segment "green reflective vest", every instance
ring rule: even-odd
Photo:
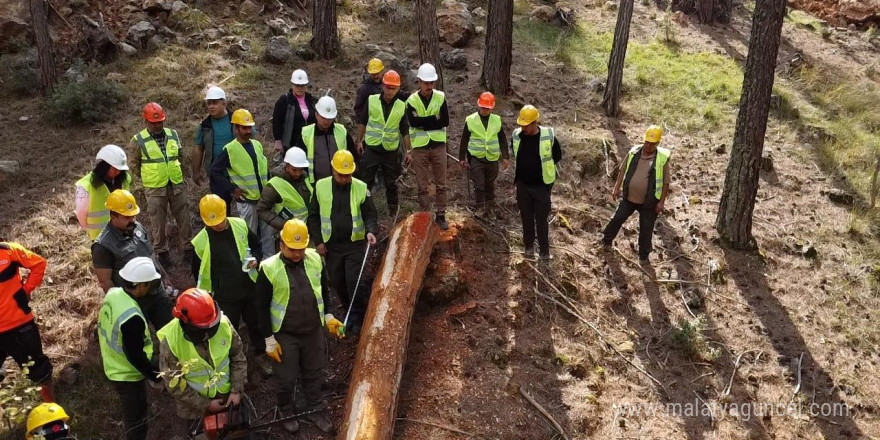
[[[653,166],[655,174],[655,188],[654,195],[657,200],[660,200],[662,196],[664,178],[665,166],[671,154],[670,150],[658,146],[656,152],[656,158]],[[634,147],[629,151],[624,172],[625,177],[630,170],[630,166],[635,156],[640,153],[643,146],[639,145]],[[621,188],[622,189],[625,182],[622,181]]]
[[[368,122],[365,131],[365,143],[370,146],[377,146],[382,145],[386,151],[395,151],[399,148],[400,134],[400,123],[405,115],[405,110],[406,104],[401,100],[394,98],[394,103],[386,121],[384,114],[380,94],[368,96]]]
[[[552,155],[552,149],[555,137],[554,128],[541,126],[540,127],[539,152],[542,165],[542,176],[545,184],[552,184],[556,179],[556,167]],[[514,158],[516,158],[520,144],[520,134],[523,128],[516,128],[513,133],[513,150]]]
[[[211,275],[211,260],[210,241],[208,235],[207,228],[203,228],[191,241],[193,245],[195,253],[200,259],[201,263],[197,283],[197,287],[213,293]],[[243,219],[235,217],[227,217],[234,236],[239,256],[241,263],[246,258],[248,246],[248,236],[249,230],[247,224]],[[248,273],[255,283],[257,276],[256,271],[252,270]]]
[[[283,178],[275,176],[268,181],[267,185],[273,187],[282,198],[282,202],[275,204],[274,211],[277,215],[286,221],[295,218],[307,223],[308,213],[308,201],[303,199],[301,195],[290,182]],[[313,192],[313,186],[307,178],[305,182],[311,196]]]
[[[255,201],[259,199],[262,189],[269,177],[268,172],[268,162],[260,142],[255,140],[250,141],[256,154],[259,176],[254,174],[254,164],[244,147],[236,140],[232,141],[223,147],[228,152],[230,163],[229,176],[232,183],[237,187],[242,189],[245,193],[245,198],[249,200]]]
[[[356,178],[352,178],[352,182],[350,186],[350,209],[352,220],[352,231],[351,242],[362,240],[365,238],[365,226],[360,207],[365,200],[368,192],[366,183]],[[333,176],[318,180],[315,190],[315,195],[319,204],[319,211],[321,223],[321,234],[325,243],[329,240],[332,230],[331,218],[333,192],[332,183]]]
[[[315,168],[314,163],[314,137],[316,126],[316,124],[311,124],[302,128],[302,140],[306,148],[307,159],[308,159],[310,166],[310,171],[308,174],[308,181],[310,184],[315,182],[314,173]],[[334,123],[333,131],[337,149],[337,151],[344,150],[347,148],[347,130],[342,124]]]
[[[144,324],[144,350],[148,359],[152,358],[153,352],[152,341],[145,316],[135,300],[122,289],[117,287],[109,289],[106,294],[99,312],[98,331],[100,348],[104,372],[109,380],[121,382],[136,382],[144,379],[142,373],[128,361],[123,349],[121,326],[131,319],[141,319]]]
[[[146,128],[131,138],[140,149],[141,167],[141,180],[145,188],[161,188],[167,186],[169,181],[174,184],[179,184],[183,182],[183,174],[179,158],[179,149],[180,145],[177,132],[168,128],[164,128],[166,139],[165,151],[163,152]]]
[[[498,136],[502,128],[501,117],[495,114],[489,114],[488,127],[484,126],[479,113],[473,113],[466,118],[467,127],[470,132],[468,147],[468,152],[474,157],[479,158],[483,158],[489,161],[498,161],[501,156],[501,153]]]
[[[273,292],[270,307],[270,314],[273,333],[277,333],[280,329],[286,313],[290,295],[290,285],[285,264],[279,252],[261,262],[260,267],[273,287]],[[317,301],[317,309],[323,326],[324,324],[324,304],[322,294],[321,276],[322,270],[322,259],[315,249],[306,248],[304,264],[307,276]]]
[[[445,96],[443,92],[434,90],[431,99],[427,108],[425,108],[417,91],[412,93],[406,102],[415,109],[418,117],[436,116],[440,114],[440,110],[445,100]],[[417,148],[426,146],[430,141],[441,142],[446,142],[446,128],[435,130],[424,130],[410,126],[409,134],[410,133],[412,148]]]
[[[229,393],[231,389],[230,362],[229,356],[233,339],[234,330],[227,317],[223,315],[220,322],[218,331],[208,342],[208,350],[211,358],[210,363],[200,356],[192,342],[185,338],[179,319],[175,318],[157,332],[158,339],[167,343],[172,353],[180,364],[192,363],[190,369],[183,377],[187,385],[204,397],[210,398]]]
[[[107,187],[103,183],[96,187],[92,186],[92,177],[93,173],[90,172],[76,182],[75,186],[83,187],[89,195],[89,208],[87,218],[86,232],[91,240],[95,241],[110,219],[110,211],[105,207],[106,200],[110,192]],[[131,187],[131,176],[127,172],[121,188],[129,191]]]

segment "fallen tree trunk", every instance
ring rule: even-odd
[[[417,213],[408,217],[396,226],[389,241],[389,245],[372,287],[371,297],[364,322],[349,389],[344,415],[338,435],[339,440],[380,440],[391,439],[395,422],[396,404],[406,353],[413,310],[438,233],[429,213]]]

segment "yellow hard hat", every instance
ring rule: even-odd
[[[296,219],[286,221],[280,234],[282,241],[289,247],[293,249],[304,249],[308,246],[309,236],[307,225],[302,220]]]
[[[646,130],[644,140],[647,142],[655,143],[660,142],[663,134],[663,130],[660,126],[656,125],[652,125]]]
[[[353,156],[351,152],[347,150],[339,150],[334,155],[331,161],[332,168],[338,173],[348,175],[353,174],[356,168]]]
[[[385,67],[383,63],[379,58],[373,58],[368,61],[367,72],[370,74],[376,74],[381,72]]]
[[[109,194],[105,203],[105,207],[111,211],[126,216],[134,216],[139,214],[140,210],[135,198],[128,190],[118,189]]]
[[[539,118],[539,112],[536,107],[530,105],[526,105],[520,110],[519,116],[517,120],[517,124],[521,126],[526,126],[538,120]]]
[[[204,223],[208,226],[214,226],[223,222],[227,217],[227,206],[225,201],[220,197],[214,194],[207,194],[199,201],[199,207],[200,215]]]
[[[244,109],[239,109],[234,111],[231,117],[231,122],[233,125],[248,126],[254,126],[255,124],[254,119],[252,115],[248,110]]]
[[[33,409],[28,416],[27,421],[27,430],[26,439],[33,439],[35,430],[47,424],[58,421],[68,422],[69,417],[63,408],[59,405],[55,403],[42,403]]]

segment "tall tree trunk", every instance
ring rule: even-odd
[[[725,184],[716,221],[716,227],[722,240],[726,245],[739,249],[754,249],[756,244],[752,234],[752,218],[758,187],[765,133],[769,113],[775,66],[780,42],[782,24],[786,9],[786,0],[758,0],[754,12],[748,55],[746,60],[742,92],[735,133],[725,179]]]
[[[697,10],[697,14],[701,24],[713,24],[715,16],[714,18],[715,0],[697,0],[696,4]]]
[[[334,57],[337,53],[339,46],[337,23],[336,0],[313,0],[313,15],[312,30],[313,34],[310,44],[318,57],[322,59],[329,59]]]
[[[444,89],[443,84],[443,76],[441,71],[439,45],[439,35],[436,16],[436,8],[433,0],[416,0],[416,12],[418,24],[420,58],[422,63],[431,63],[436,69],[439,77],[436,85],[439,90]]]
[[[45,0],[30,0],[29,4],[33,27],[34,35],[38,53],[39,73],[39,79],[41,92],[45,95],[49,93],[53,89],[56,82],[56,75],[54,57],[52,51],[52,43],[49,34],[48,17],[48,6]]]
[[[486,38],[483,67],[481,81],[491,92],[500,95],[508,94],[511,90],[510,73],[511,69],[512,47],[513,13],[513,0],[489,0],[488,7]]]
[[[602,104],[606,116],[615,117],[619,114],[619,101],[622,85],[624,64],[628,42],[630,25],[633,12],[634,0],[621,0],[615,30],[612,49],[609,59],[608,68],[608,74],[604,96]]]

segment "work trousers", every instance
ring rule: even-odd
[[[176,185],[170,184],[163,188],[145,188],[145,194],[147,205],[147,213],[150,219],[150,233],[156,253],[168,252],[170,248],[169,240],[166,234],[166,226],[169,209],[177,224],[178,229],[178,240],[185,250],[192,249],[191,239],[192,235],[192,228],[187,203],[185,188],[183,184]]]
[[[123,413],[123,424],[125,431],[125,440],[146,440],[148,428],[147,422],[148,408],[147,398],[146,381],[142,380],[134,382],[111,381],[115,388],[120,399]]]
[[[276,253],[276,241],[275,236],[276,230],[266,223],[260,220],[256,208],[256,203],[240,202],[236,202],[236,207],[240,218],[245,220],[250,231],[254,233],[259,238],[263,260]]]
[[[294,409],[298,411],[308,411],[321,408],[324,404],[321,389],[325,379],[325,369],[327,364],[325,335],[322,326],[309,334],[299,335],[283,332],[276,333],[275,337],[282,350],[280,369],[277,370],[280,382],[280,391],[276,394],[278,407],[294,407],[296,403],[293,399],[297,380],[301,376],[301,386],[299,390],[305,403],[305,408]]]
[[[417,181],[419,206],[421,211],[429,211],[431,207],[431,197],[429,191],[429,186],[432,180],[435,187],[434,207],[437,213],[445,213],[447,199],[446,188],[447,156],[445,142],[442,146],[413,148],[412,153],[413,160],[412,164]]]
[[[172,300],[163,286],[159,285],[153,292],[145,296],[135,299],[150,324],[152,324],[155,330],[159,330],[172,320]]]
[[[611,245],[616,237],[620,229],[625,222],[634,212],[638,211],[639,215],[639,235],[638,239],[639,251],[639,258],[643,260],[647,260],[652,250],[652,241],[654,228],[658,215],[655,211],[654,206],[629,202],[626,198],[622,198],[619,203],[614,215],[606,226],[603,233],[603,242],[607,245]]]
[[[255,299],[251,298],[240,300],[230,301],[215,297],[215,301],[223,313],[230,321],[234,328],[238,329],[240,323],[242,319],[247,327],[247,332],[250,339],[250,343],[253,353],[260,355],[265,354],[265,341],[261,334],[259,318]]]
[[[35,383],[44,383],[51,380],[53,367],[49,359],[43,352],[39,331],[37,326],[33,320],[17,327],[0,333],[0,366],[9,355],[20,366],[33,362],[28,368],[28,378]]]
[[[366,243],[364,239],[355,242],[331,243],[326,244],[326,263],[332,290],[334,290],[341,300],[343,308],[346,312],[354,295],[355,300],[351,310],[350,323],[354,323],[356,328],[360,324],[364,317],[369,299],[369,288],[364,288],[364,280],[362,280],[359,294],[355,296],[354,291],[361,266],[364,260]]]
[[[482,207],[487,204],[494,202],[495,194],[495,184],[499,171],[499,165],[498,161],[486,161],[475,158],[470,158],[468,175],[474,186],[474,201],[478,208]]]
[[[368,184],[370,191],[373,191],[374,181],[379,170],[381,167],[383,182],[385,187],[386,201],[390,211],[399,205],[399,201],[397,181],[401,174],[400,150],[379,152],[371,148],[365,147],[364,155],[361,159],[359,170],[360,174],[360,179]]]
[[[517,203],[520,213],[523,230],[523,241],[525,248],[533,248],[537,231],[537,238],[540,254],[549,254],[549,227],[548,220],[551,209],[551,193],[552,185],[539,184],[535,185],[529,185],[516,181]]]

